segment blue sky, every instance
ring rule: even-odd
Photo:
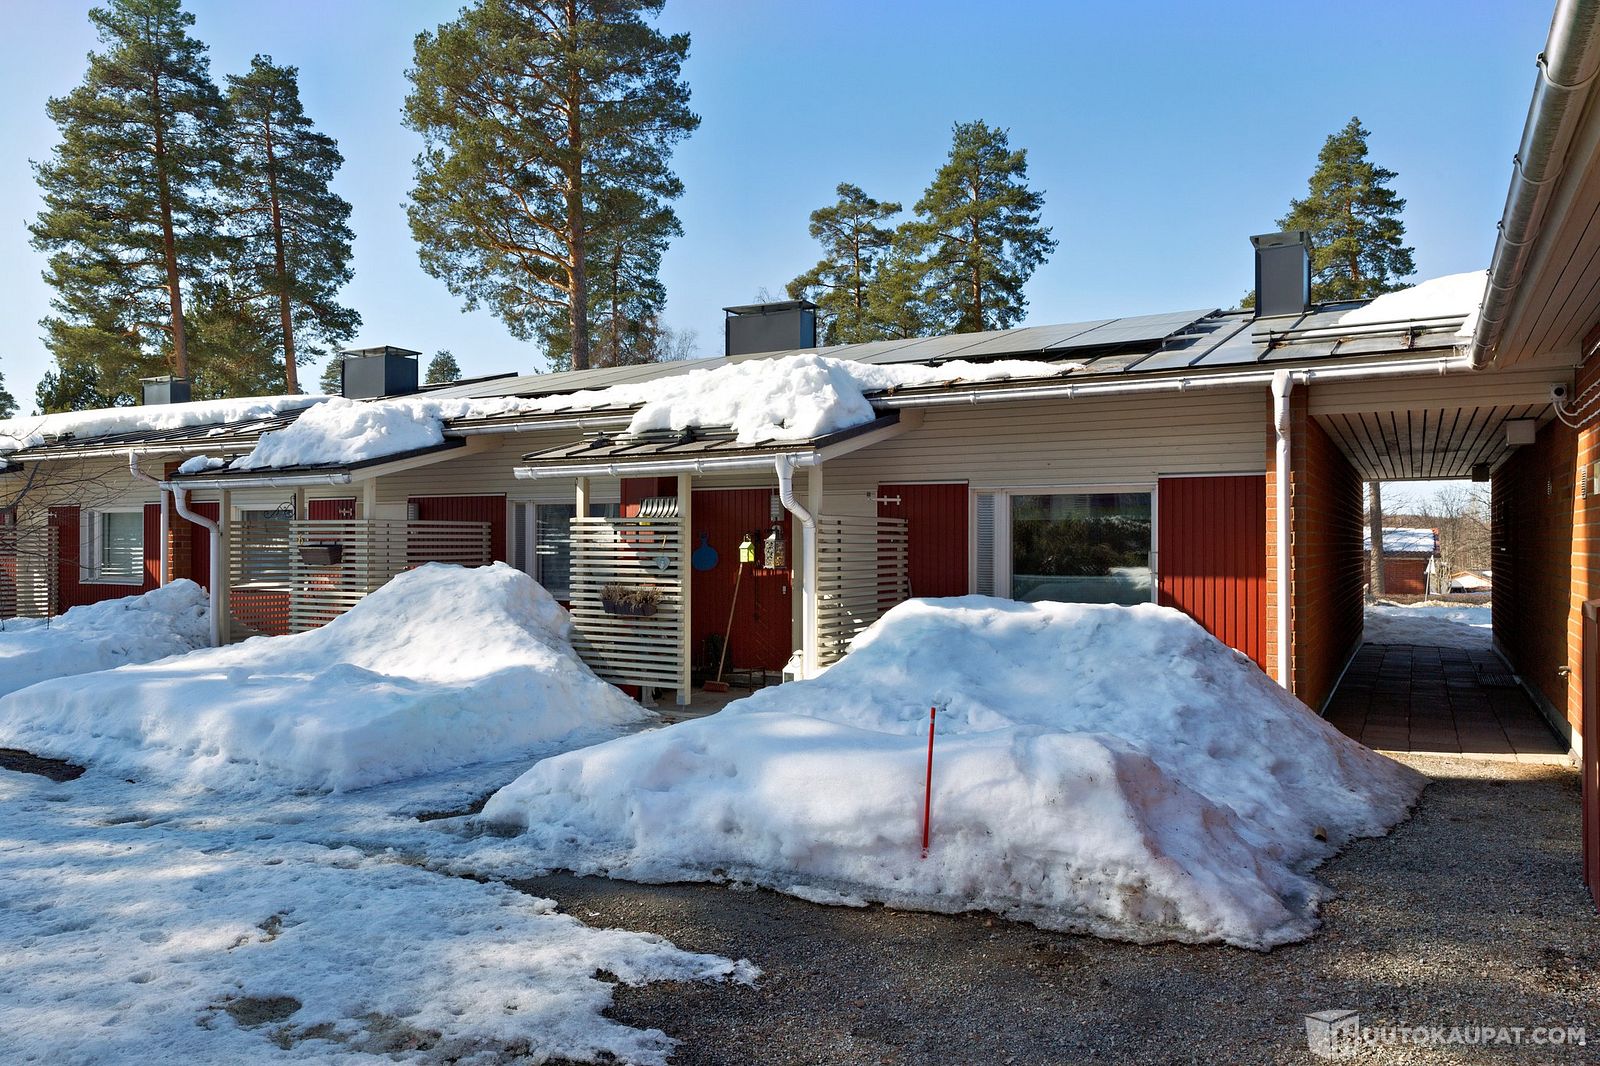
[[[1356,113],[1372,131],[1373,158],[1396,171],[1420,278],[1485,266],[1551,10],[1545,2],[1256,3],[786,2],[779,0],[669,0],[662,25],[694,36],[687,76],[703,125],[675,157],[688,192],[677,206],[686,231],[665,259],[669,324],[696,330],[703,353],[721,349],[721,306],[775,292],[817,258],[806,216],[847,179],[879,198],[913,203],[945,154],[952,121],[979,118],[1010,129],[1013,144],[1029,149],[1030,174],[1061,247],[1030,283],[1028,325],[1232,303],[1250,286],[1249,234],[1266,231],[1303,187],[1323,138]],[[190,0],[198,36],[210,45],[214,77],[243,70],[256,51],[299,66],[307,112],[338,140],[348,161],[336,187],[354,205],[355,279],[345,296],[365,317],[359,343],[453,350],[467,374],[542,369],[542,357],[484,313],[463,314],[447,290],[419,269],[403,211],[417,141],[398,121],[414,34],[455,14],[456,0],[278,0],[269,7],[226,0]],[[24,226],[39,208],[28,160],[45,158],[56,138],[43,103],[80,82],[93,37],[82,1],[4,0],[9,30],[0,43],[6,104],[0,119],[0,372],[26,411],[49,358],[38,337],[49,296]]]

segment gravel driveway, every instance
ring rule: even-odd
[[[701,885],[644,886],[593,878],[551,876],[522,883],[589,923],[659,933],[686,949],[750,958],[766,972],[756,986],[705,985],[620,988],[612,1015],[629,1025],[658,1027],[683,1041],[676,1063],[1054,1063],[1079,1062],[1311,1063],[1302,1015],[1334,1008],[1358,1010],[1363,1026],[1588,1026],[1588,1047],[1382,1047],[1360,1053],[1358,1062],[1600,1062],[1600,923],[1579,880],[1579,777],[1569,768],[1417,757],[1410,761],[1433,778],[1414,817],[1386,838],[1357,843],[1319,871],[1337,896],[1323,908],[1324,927],[1311,941],[1262,954],[1224,947],[1138,946],[1054,933],[988,918],[822,907],[772,893]]]

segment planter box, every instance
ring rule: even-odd
[[[618,603],[602,599],[601,605],[606,614],[630,617],[648,617],[656,615],[658,608],[656,604],[635,605]]]

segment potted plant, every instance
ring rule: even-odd
[[[338,542],[328,543],[307,543],[299,546],[299,552],[302,562],[310,566],[332,566],[341,564],[343,544]]]
[[[648,617],[656,614],[660,601],[660,592],[653,586],[629,586],[617,584],[602,585],[600,592],[601,606],[606,613],[633,617]]]

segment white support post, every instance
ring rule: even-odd
[[[677,493],[680,533],[676,566],[682,606],[680,645],[681,660],[680,681],[676,702],[680,706],[688,706],[691,698],[692,640],[692,573],[690,563],[690,545],[692,525],[692,475],[681,472],[677,477]]]
[[[819,638],[819,605],[817,593],[819,582],[818,540],[815,519],[821,515],[824,489],[823,480],[823,467],[820,463],[807,471],[807,508],[813,518],[812,522],[802,524],[800,586],[797,591],[802,623],[801,645],[803,657],[804,677],[809,678],[818,674],[820,659]]]
[[[579,519],[589,517],[589,510],[591,495],[590,479],[586,477],[577,477],[575,481],[575,514]]]
[[[219,493],[218,520],[218,535],[216,545],[217,559],[213,561],[213,573],[218,586],[216,599],[218,615],[216,621],[220,643],[224,645],[231,643],[231,492],[224,490]]]
[[[377,478],[369,478],[362,483],[362,509],[361,518],[371,521],[376,515],[378,503],[377,494]]]
[[[163,489],[159,491],[160,505],[158,540],[159,549],[158,583],[164,587],[170,582],[170,563],[171,493]]]

